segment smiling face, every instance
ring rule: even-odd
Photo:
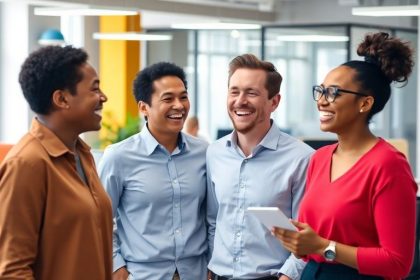
[[[264,70],[256,69],[238,68],[230,78],[227,102],[228,112],[236,132],[244,134],[254,132],[258,134],[264,134],[270,129],[270,117],[272,112],[277,108],[281,96],[277,94],[277,95],[270,99],[268,97],[268,92],[265,86],[266,80],[266,73]]]
[[[340,134],[347,131],[352,131],[352,128],[356,126],[366,126],[366,114],[370,108],[368,101],[374,99],[370,96],[365,97],[343,92],[339,92],[334,102],[328,102],[323,95],[317,102],[317,106],[320,114],[320,130]],[[355,70],[349,67],[341,66],[334,69],[328,73],[322,85],[323,88],[334,86],[339,88],[356,92],[364,92],[354,81],[356,74]]]
[[[78,134],[89,131],[98,130],[101,128],[102,111],[103,103],[107,101],[107,98],[101,90],[99,86],[100,81],[94,68],[90,64],[86,63],[81,65],[79,69],[83,79],[76,85],[76,90],[74,94],[71,94],[68,89],[65,92],[68,104],[68,110],[65,110],[65,117],[69,127],[74,127]]]
[[[190,108],[190,105],[187,91],[182,80],[175,76],[165,76],[159,79],[158,79],[153,82],[153,92],[151,98],[151,103],[149,106],[147,103],[140,101],[139,104],[140,111],[146,116],[149,130],[156,139],[170,135],[176,137],[182,129]]]

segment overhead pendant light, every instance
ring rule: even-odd
[[[137,15],[139,11],[127,9],[109,8],[98,7],[88,6],[84,6],[82,7],[79,6],[75,7],[64,7],[60,8],[56,7],[52,8],[34,8],[34,15],[45,16],[114,16],[133,15]]]
[[[349,41],[349,37],[347,36],[335,35],[280,35],[275,38],[279,41],[294,42],[345,42]]]
[[[187,29],[202,30],[206,29],[211,30],[233,30],[256,29],[260,29],[261,25],[260,24],[238,23],[216,22],[207,22],[205,23],[183,23],[173,24],[172,23],[171,28],[176,29]]]
[[[385,16],[419,16],[420,14],[420,6],[418,5],[408,5],[404,6],[382,6],[362,7],[358,7],[352,8],[352,15],[361,16],[374,16],[378,17]]]
[[[41,35],[38,41],[39,44],[43,46],[52,46],[50,45],[59,46],[64,46],[65,44],[64,36],[63,35],[59,30],[55,29],[46,29]]]
[[[147,33],[130,32],[114,33],[100,33],[98,32],[93,34],[93,38],[99,40],[117,40],[138,41],[165,41],[172,40],[172,35],[155,34]]]

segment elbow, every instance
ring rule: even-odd
[[[399,278],[404,278],[408,276],[411,270],[412,264],[412,260],[398,260],[391,266],[392,268],[392,270],[390,270],[390,274],[389,274],[385,276]]]

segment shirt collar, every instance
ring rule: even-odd
[[[60,140],[56,134],[44,125],[35,117],[32,121],[30,132],[31,135],[39,140],[41,144],[51,157],[58,157],[70,152],[72,154],[74,153]],[[90,146],[83,141],[78,137],[76,145],[79,149],[86,152],[90,152]]]
[[[147,155],[151,155],[155,150],[156,148],[161,146],[160,144],[150,132],[147,125],[147,121],[146,123],[141,130],[140,135],[140,136],[144,141],[145,146]],[[178,138],[177,146],[179,151],[186,150],[190,149],[189,148],[185,135],[184,136],[182,132],[180,132]],[[174,153],[176,153],[178,149],[175,149]]]
[[[279,129],[275,123],[271,120],[270,119],[271,125],[271,126],[269,130],[260,143],[256,146],[254,150],[259,148],[261,146],[268,149],[275,150],[277,149],[278,144],[281,133]],[[227,148],[232,146],[236,148],[237,146],[237,133],[235,129],[227,138],[226,144]]]

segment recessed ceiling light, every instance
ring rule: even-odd
[[[349,37],[348,36],[328,35],[280,35],[276,37],[278,41],[302,42],[344,42],[349,41]]]
[[[94,7],[88,6],[90,7],[76,7],[72,8],[68,7],[58,8],[34,8],[34,15],[47,16],[95,16],[128,15],[137,15],[138,13],[136,10],[104,8]]]
[[[419,16],[420,14],[420,7],[417,5],[409,5],[405,6],[388,6],[366,7],[360,7],[354,8],[352,9],[352,13],[353,15],[362,16],[378,16],[376,17],[383,16]]]
[[[121,33],[95,33],[93,34],[93,38],[99,40],[118,40],[139,41],[163,41],[172,40],[172,35],[154,34],[149,33],[127,32],[123,32]]]
[[[171,28],[176,29],[193,29],[198,30],[196,29],[223,30],[227,30],[232,29],[236,30],[247,29],[260,29],[262,25],[258,24],[238,23],[213,22],[208,22],[206,23],[185,23],[173,24],[172,23]]]

